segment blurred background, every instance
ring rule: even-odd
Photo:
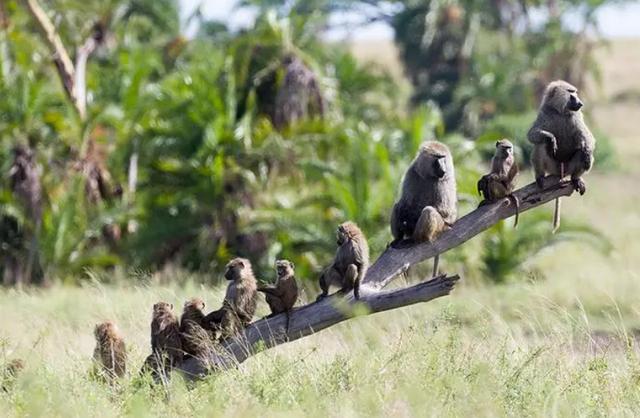
[[[496,140],[507,136],[517,145],[521,186],[532,181],[526,132],[535,116],[542,90],[548,82],[561,77],[577,86],[585,100],[587,119],[598,140],[595,169],[585,198],[574,197],[565,208],[561,230],[552,236],[550,207],[526,213],[515,231],[510,219],[444,256],[444,269],[462,273],[469,284],[545,279],[545,265],[533,257],[553,255],[545,249],[568,242],[580,256],[586,246],[604,259],[613,254],[625,262],[630,259],[619,253],[639,226],[637,184],[624,182],[639,178],[633,111],[640,103],[640,48],[639,3],[611,0],[387,0],[99,0],[4,0],[0,5],[0,278],[5,286],[80,282],[87,280],[141,282],[191,280],[216,283],[225,264],[233,256],[249,257],[268,280],[276,257],[294,260],[300,278],[314,280],[333,254],[335,226],[347,219],[357,222],[369,237],[373,260],[390,240],[388,219],[403,173],[423,140],[437,139],[448,144],[455,154],[461,216],[477,206],[476,180],[486,171]],[[632,195],[618,203],[610,201],[615,189]]]

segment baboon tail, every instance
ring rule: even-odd
[[[436,277],[438,273],[439,263],[439,254],[437,254],[434,258],[434,263],[432,277]]]
[[[556,198],[555,203],[555,207],[553,221],[553,226],[552,233],[555,233],[558,229],[560,225],[560,213],[561,209],[560,198]]]
[[[519,219],[519,208],[520,204],[518,198],[514,195],[512,194],[508,196],[510,201],[511,201],[515,208],[515,212],[514,227],[515,229],[517,227]]]

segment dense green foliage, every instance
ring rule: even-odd
[[[367,233],[374,255],[389,241],[388,216],[403,172],[422,140],[438,138],[451,146],[455,154],[462,214],[476,205],[475,184],[496,138],[508,134],[524,145],[522,130],[531,122],[540,84],[556,77],[581,78],[593,72],[588,48],[579,62],[564,52],[575,51],[581,36],[562,27],[556,15],[536,30],[517,31],[515,22],[501,20],[505,10],[470,1],[395,2],[402,6],[392,20],[406,71],[414,87],[410,107],[392,77],[357,61],[343,48],[319,40],[332,11],[362,7],[359,1],[249,1],[260,11],[252,29],[232,33],[221,23],[202,21],[196,38],[187,40],[181,35],[176,1],[134,0],[85,1],[55,0],[44,4],[67,48],[72,52],[101,25],[100,44],[89,60],[87,73],[88,115],[80,118],[63,90],[47,44],[22,1],[9,1],[4,4],[0,56],[2,66],[0,116],[0,222],[4,283],[12,283],[8,263],[25,258],[30,248],[38,247],[38,261],[48,279],[76,277],[78,272],[121,266],[154,270],[172,262],[202,272],[218,272],[231,255],[247,256],[266,269],[278,256],[295,260],[300,276],[313,278],[333,253],[333,229],[346,218],[356,221]],[[502,281],[521,265],[505,259],[496,239],[504,239],[500,228],[485,235],[484,256],[478,260],[460,251],[451,254],[450,263],[478,263],[466,268]],[[33,164],[25,167],[33,179],[26,197],[16,191],[14,149],[19,143],[33,154]],[[577,76],[561,65],[549,68],[559,56],[578,66]],[[552,238],[549,234],[537,238],[535,249],[547,245]],[[527,228],[508,233],[526,241]],[[601,4],[592,1],[587,14]]]

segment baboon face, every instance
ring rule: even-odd
[[[224,275],[227,280],[232,281],[238,280],[241,278],[243,270],[247,267],[243,259],[236,258],[232,260],[227,264],[226,268],[225,275]]]
[[[568,111],[573,112],[577,112],[582,108],[584,104],[578,96],[576,87],[564,81],[556,81],[551,83],[550,83],[546,90],[544,99],[543,100],[543,104],[548,104],[556,110],[561,113]]]
[[[107,321],[96,325],[94,330],[94,334],[97,339],[103,339],[108,336],[112,336],[117,334],[117,328],[115,324],[111,321]]]
[[[445,154],[429,149],[422,149],[419,158],[417,165],[418,173],[422,178],[431,177],[440,179],[445,176],[447,171],[446,158]]]
[[[196,309],[201,311],[205,309],[205,302],[200,298],[193,298],[185,302],[184,306],[184,310],[191,309]]]
[[[513,144],[509,141],[505,139],[496,142],[496,154],[504,158],[508,157],[513,154]]]
[[[159,314],[167,312],[172,312],[173,310],[173,305],[169,303],[165,302],[159,302],[155,304],[154,303],[153,310],[154,316],[155,316]]]
[[[293,275],[294,268],[294,264],[291,262],[287,260],[277,260],[276,262],[276,266],[277,276],[280,277],[284,277],[289,275]]]
[[[340,246],[345,243],[348,239],[348,237],[344,228],[342,225],[339,225],[337,230],[336,241],[338,246]]]

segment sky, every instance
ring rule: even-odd
[[[597,18],[603,35],[608,38],[635,37],[640,37],[640,1],[634,1],[623,4],[605,6],[598,11]],[[227,22],[231,28],[240,28],[248,26],[252,22],[253,16],[250,11],[233,11],[234,7],[239,0],[179,0],[182,8],[181,13],[184,19],[190,15],[199,4],[203,4],[202,11],[206,17]],[[342,39],[348,37],[354,40],[370,40],[393,39],[393,32],[389,26],[383,23],[377,23],[363,28],[359,28],[356,32],[350,33],[345,29],[341,30],[336,30],[328,34],[329,39]]]

